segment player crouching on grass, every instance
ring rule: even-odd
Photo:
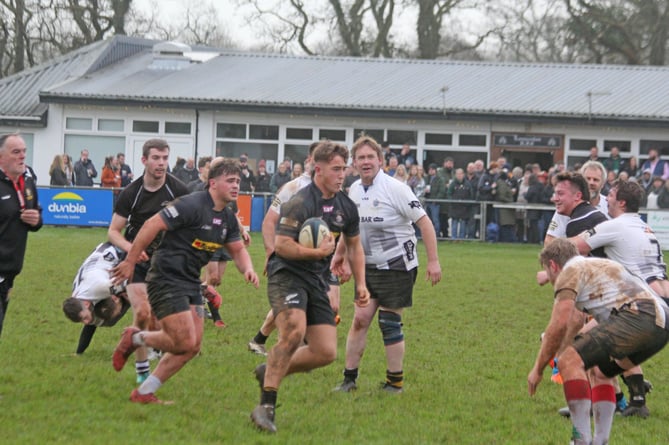
[[[606,259],[580,257],[574,244],[565,239],[556,239],[543,249],[540,255],[540,261],[555,289],[553,310],[535,364],[528,376],[528,388],[530,396],[535,394],[544,370],[553,359],[564,342],[566,346],[558,356],[558,367],[564,381],[563,387],[573,426],[572,441],[576,444],[608,444],[616,403],[612,378],[651,357],[663,348],[669,340],[668,305],[639,277],[631,274],[619,263]],[[576,334],[583,325],[584,314],[590,314],[597,322],[589,331]],[[590,384],[586,371],[594,368],[594,378]],[[590,415],[592,409],[594,423],[594,438],[591,432]]]
[[[81,265],[74,279],[71,297],[63,301],[63,311],[67,318],[74,322],[84,323],[80,336],[76,353],[81,354],[87,349],[98,326],[114,326],[122,317],[130,306],[124,284],[119,286],[113,286],[109,273],[111,268],[115,266],[125,254],[110,243],[100,243]]]
[[[238,219],[226,205],[238,197],[241,171],[236,161],[216,158],[211,163],[206,190],[181,197],[170,203],[162,210],[145,222],[134,240],[125,260],[112,270],[112,277],[115,283],[130,279],[140,255],[148,245],[159,233],[164,232],[163,240],[153,256],[147,276],[147,288],[151,307],[161,323],[161,331],[141,331],[134,327],[128,327],[124,331],[112,357],[113,368],[120,371],[133,351],[143,344],[163,351],[163,356],[153,373],[136,389],[131,392],[130,401],[137,403],[163,403],[153,394],[199,352],[203,333],[204,313],[200,274],[201,268],[208,263],[216,250],[225,247],[247,282],[258,288],[259,280],[240,235]]]

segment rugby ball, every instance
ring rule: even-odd
[[[326,222],[321,218],[317,217],[313,217],[306,220],[301,227],[299,232],[298,241],[302,246],[310,248],[315,248],[319,247],[324,238],[330,234],[329,228]]]

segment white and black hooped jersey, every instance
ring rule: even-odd
[[[634,274],[639,276],[648,282],[658,279],[666,279],[666,270],[661,247],[655,235],[651,229],[640,217],[637,213],[625,213],[615,218],[604,222],[580,235],[592,249],[603,247],[607,258],[620,263]]]
[[[551,220],[546,234],[552,236],[555,238],[564,238],[568,237],[567,232],[567,226],[572,219],[570,216],[558,214],[556,210]],[[605,195],[600,195],[599,203],[595,208],[601,212],[607,219],[610,218],[608,211],[608,203]],[[583,217],[588,215],[581,215],[578,217]]]
[[[383,171],[379,171],[370,186],[364,186],[360,179],[353,183],[349,192],[349,196],[357,206],[360,218],[360,232],[367,266],[383,270],[412,270],[418,266],[418,260],[416,250],[417,241],[412,223],[417,221],[426,214],[418,199],[407,185],[387,175]]]

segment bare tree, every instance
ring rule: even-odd
[[[130,25],[135,34],[143,35],[150,38],[155,38],[159,40],[172,40],[195,45],[206,45],[216,47],[235,47],[236,45],[221,25],[217,9],[212,4],[190,1],[183,5],[184,10],[175,15],[179,19],[168,22],[162,22],[157,18],[156,13],[159,9],[159,4],[154,2],[151,9],[152,13],[147,16],[142,15],[135,11]]]
[[[0,26],[0,48],[2,55],[0,62],[0,70],[3,76],[14,73],[53,57],[102,39],[113,34],[126,34],[125,25],[132,0],[0,0],[0,11],[3,20]]]
[[[579,44],[567,43],[568,35],[568,17],[564,0],[526,0],[516,2],[514,1],[495,5],[490,14],[495,17],[497,24],[491,34],[497,42],[495,54],[495,59],[528,62],[568,63],[577,61],[580,53]]]
[[[8,62],[1,65],[3,74],[11,73],[20,71],[25,68],[26,54],[26,49],[29,42],[29,38],[27,28],[32,15],[26,8],[25,0],[0,0],[0,8],[2,12],[2,20],[0,42],[0,47],[2,51],[2,60]]]
[[[570,19],[569,28],[573,42],[587,42],[587,58],[589,62],[602,63],[616,63],[662,65],[666,63],[667,48],[669,41],[669,3],[665,0],[617,0],[613,1],[593,0],[565,0]]]

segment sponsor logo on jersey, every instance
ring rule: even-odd
[[[385,218],[376,216],[378,217],[364,216],[363,218],[362,215],[360,218],[360,222],[363,223],[370,223],[374,222],[375,223],[384,221],[384,219]]]
[[[410,240],[403,244],[407,257],[408,261],[412,261],[414,259],[415,255],[415,244]]]
[[[178,210],[173,206],[170,206],[165,209],[168,215],[172,218],[176,218],[179,214]]]
[[[212,224],[216,226],[220,226],[222,223],[222,219],[220,218],[213,218],[212,220]]]
[[[412,209],[416,208],[419,209],[421,208],[421,205],[419,201],[417,200],[413,201],[410,201],[409,203],[409,207]]]
[[[198,239],[196,239],[192,242],[191,246],[196,249],[208,252],[214,252],[223,246],[220,243],[210,242]]]
[[[332,206],[324,206],[322,207],[322,211],[325,215],[325,213],[331,213],[334,209],[334,207]]]

